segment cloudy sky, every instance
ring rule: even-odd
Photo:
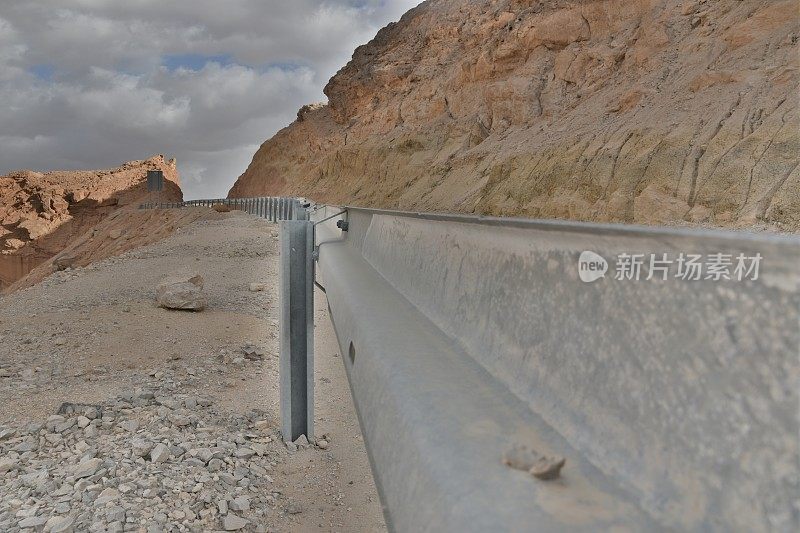
[[[223,196],[250,161],[259,144],[294,119],[302,104],[324,100],[322,89],[328,80],[350,57],[354,48],[372,38],[379,28],[399,17],[420,0],[0,0],[0,175],[16,169],[37,170],[103,168],[161,153],[177,158],[186,198]]]

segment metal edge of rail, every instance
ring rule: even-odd
[[[537,229],[545,231],[565,231],[584,234],[601,235],[619,235],[650,236],[730,239],[735,240],[753,240],[761,242],[792,242],[800,245],[800,236],[786,233],[760,233],[747,230],[723,229],[703,227],[690,227],[574,221],[558,219],[537,219],[514,217],[504,217],[450,213],[441,213],[383,209],[354,206],[339,206],[340,210],[368,213],[375,215],[392,216],[425,220],[471,224],[478,224],[491,227],[499,227],[529,229]]]

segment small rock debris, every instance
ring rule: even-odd
[[[516,445],[504,453],[503,458],[503,463],[508,466],[515,469],[525,471],[540,480],[552,480],[560,477],[560,472],[566,462],[565,457],[553,456],[546,456],[527,446],[523,445]]]

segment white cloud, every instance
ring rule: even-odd
[[[14,169],[99,168],[158,153],[177,157],[187,197],[222,196],[247,165],[259,144],[293,119],[300,105],[324,99],[322,89],[330,76],[348,60],[354,48],[370,39],[378,29],[417,3],[413,0],[388,1],[374,0],[248,0],[173,2],[158,0],[32,0],[0,4],[0,175]]]

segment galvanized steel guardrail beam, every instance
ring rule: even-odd
[[[346,213],[317,225],[319,269],[388,523],[396,531],[598,531],[616,528],[639,530],[794,530],[799,520],[798,387],[800,380],[800,242],[799,238],[730,232],[426,214],[347,208]],[[543,481],[503,465],[504,454],[518,445],[567,458],[560,480]],[[759,274],[719,280],[720,263],[739,257],[761,257]],[[698,256],[710,265],[697,280],[679,277],[677,260]],[[631,259],[655,258],[655,263],[638,263],[639,281],[630,272]],[[319,221],[343,208],[318,209],[311,218]]]

